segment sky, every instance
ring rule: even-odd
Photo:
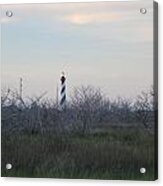
[[[143,90],[148,89],[153,83],[153,1],[145,1],[82,3],[68,3],[5,5],[1,6],[1,89],[9,88],[14,89],[19,89],[19,78],[23,77],[23,97],[27,96],[31,97],[47,92],[46,96],[55,99],[57,86],[59,87],[60,72],[64,71],[66,75],[67,91],[68,97],[76,86],[77,87],[90,85],[101,89],[105,95],[114,98],[118,96],[129,98],[133,98]],[[5,12],[9,10],[13,12],[13,17],[7,17]],[[140,8],[146,8],[147,14],[140,14]]]

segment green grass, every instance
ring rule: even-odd
[[[2,136],[2,176],[7,177],[38,177],[61,178],[108,179],[120,179],[143,180],[154,180],[154,137],[141,130],[133,129],[127,129],[109,129],[102,133],[91,134],[83,136],[73,135],[63,136],[59,138],[54,135],[41,135],[41,134],[9,136]],[[14,167],[10,170],[6,170],[5,165],[10,162]],[[145,167],[147,171],[144,175],[139,172],[141,167]]]

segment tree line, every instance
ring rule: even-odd
[[[137,127],[150,133],[153,132],[154,125],[155,121],[155,114],[157,109],[157,105],[155,102],[155,96],[152,87],[151,90],[146,92],[142,92],[137,96],[135,100],[131,100],[118,97],[117,99],[113,100],[105,97],[100,89],[90,86],[82,86],[75,89],[71,97],[70,101],[67,102],[64,109],[59,109],[59,105],[55,102],[48,100],[43,100],[43,94],[39,97],[35,98],[31,98],[27,101],[23,100],[16,91],[12,91],[9,89],[6,91],[2,91],[1,98],[1,105],[2,135],[7,135],[20,133],[35,134],[53,133],[56,135],[72,134],[76,134],[85,135],[89,133],[92,133],[96,130],[105,130],[111,127]]]

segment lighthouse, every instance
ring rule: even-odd
[[[59,104],[61,109],[64,109],[65,108],[66,100],[66,80],[65,73],[63,72],[61,73],[60,84],[60,88],[61,86],[60,91],[60,100]]]

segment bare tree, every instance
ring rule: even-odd
[[[81,133],[84,134],[90,131],[93,126],[98,120],[101,113],[100,110],[103,103],[103,97],[101,93],[100,89],[96,89],[93,87],[89,86],[85,87],[83,86],[80,88],[76,88],[74,91],[74,93],[72,99],[72,107],[74,111],[76,118],[76,124]]]
[[[145,128],[149,130],[154,124],[154,95],[153,90],[148,91],[150,92],[142,92],[139,96],[138,94],[137,99],[134,105],[135,113],[136,111],[136,116],[139,122],[140,121],[142,123]]]
[[[114,124],[121,124],[123,125],[127,123],[132,122],[133,117],[132,116],[132,101],[128,99],[123,99],[125,98],[118,97],[118,98],[110,103],[110,122],[112,122]]]

